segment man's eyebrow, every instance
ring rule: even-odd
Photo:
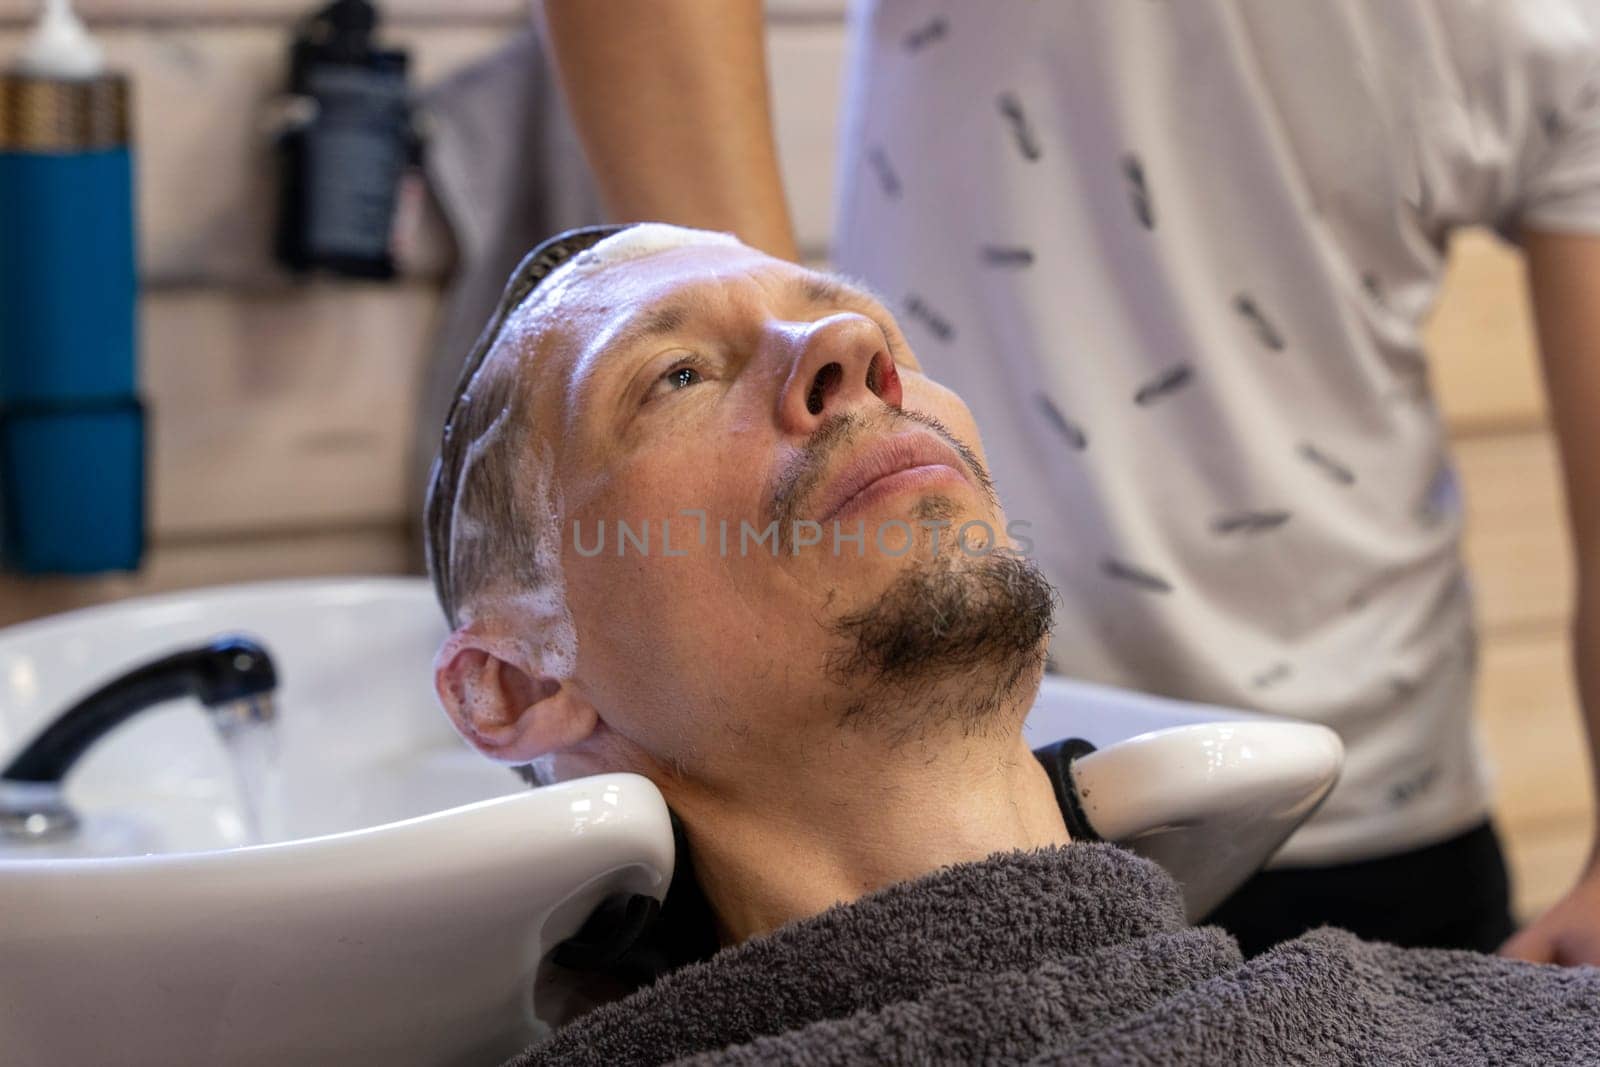
[[[817,273],[809,273],[802,277],[800,285],[802,294],[808,301],[818,304],[835,304],[874,305],[878,303],[877,299],[864,289],[839,277]]]
[[[678,332],[688,323],[692,309],[689,300],[679,300],[654,307],[640,313],[627,322],[605,345],[608,350],[623,351],[645,341]]]
[[[605,350],[620,353],[644,342],[682,331],[691,320],[698,301],[686,296],[638,313],[604,343]],[[808,302],[821,305],[844,306],[876,306],[879,302],[871,293],[859,286],[839,277],[809,271],[797,279],[796,288]]]

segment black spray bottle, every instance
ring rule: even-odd
[[[298,23],[290,51],[288,124],[280,140],[282,178],[277,250],[279,259],[295,272],[319,269],[356,277],[389,278],[395,273],[391,242],[400,183],[418,153],[407,89],[407,53],[374,45],[378,13],[368,0],[335,0]]]

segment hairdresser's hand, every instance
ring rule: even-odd
[[[658,221],[733,232],[747,244],[784,259],[800,259],[776,155],[766,64],[764,9],[761,0],[657,0],[625,6],[588,0],[546,0],[538,7],[573,120],[612,221]]]
[[[1592,861],[1589,868],[1572,889],[1533,923],[1508,940],[1499,950],[1499,955],[1533,962],[1552,963],[1567,966],[1582,964],[1600,964],[1600,865]]]

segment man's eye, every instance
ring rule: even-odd
[[[704,376],[698,367],[687,363],[680,363],[673,366],[659,377],[653,384],[645,399],[647,401],[672,392],[677,392],[704,381]]]
[[[698,382],[702,379],[700,372],[695,368],[688,366],[679,366],[669,371],[664,377],[669,389],[681,389]]]

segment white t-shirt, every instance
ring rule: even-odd
[[[1349,752],[1343,780],[1322,810],[1276,862],[1333,863],[1423,846],[1468,828],[1488,813],[1488,777],[1472,731],[1474,611],[1460,552],[1462,505],[1418,330],[1437,294],[1450,231],[1468,224],[1600,232],[1600,0],[880,0],[858,8],[835,259],[891,302],[925,366],[974,408],[1009,518],[1030,521],[1033,551],[1063,596],[1051,655],[1059,670],[1095,681],[1321,722],[1340,731]]]

